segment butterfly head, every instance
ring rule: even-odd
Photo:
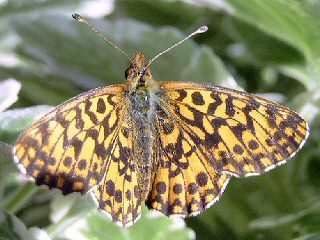
[[[144,88],[151,85],[150,84],[154,81],[149,67],[147,67],[146,60],[144,53],[134,53],[134,54],[131,65],[129,66],[125,72],[125,76],[128,81],[130,85],[131,90],[136,90],[140,88]]]

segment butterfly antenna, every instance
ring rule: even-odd
[[[149,62],[145,68],[145,69],[149,67],[152,63],[153,62],[160,56],[164,54],[174,48],[178,46],[193,36],[197,34],[200,34],[205,32],[209,29],[208,28],[207,26],[201,26],[201,27],[197,29],[197,30],[190,34],[186,37],[180,41],[173,45],[167,49],[161,52],[149,61]]]
[[[83,17],[79,14],[78,13],[74,13],[73,15],[72,13],[72,17],[79,22],[85,24],[95,32],[96,32],[96,34],[103,38],[103,39],[115,48],[122,53],[129,59],[132,64],[133,62],[133,61],[126,52],[119,47],[110,40],[99,31],[93,26]]]

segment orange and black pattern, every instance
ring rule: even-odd
[[[137,170],[132,155],[132,137],[129,130],[130,126],[129,118],[128,117],[123,120],[116,139],[112,144],[113,148],[112,154],[110,154],[110,160],[104,170],[105,174],[103,182],[99,185],[98,189],[93,192],[97,200],[99,208],[103,210],[103,212],[110,216],[113,221],[119,223],[123,226],[127,226],[132,224],[138,220],[141,214],[142,207],[141,206],[141,199],[139,194]]]
[[[150,208],[155,209],[168,216],[177,214],[182,216],[195,215],[209,207],[218,200],[222,193],[230,178],[227,174],[219,172],[213,167],[187,133],[182,128],[179,124],[175,124],[170,117],[162,113],[158,120],[158,129],[159,145],[157,151],[157,157],[159,160],[159,166],[155,172],[150,194],[145,204]]]
[[[159,167],[154,178],[151,192],[146,204],[151,208],[158,210],[167,215],[177,214],[184,216],[197,214],[213,204],[221,195],[231,176],[244,176],[257,175],[269,170],[283,163],[295,153],[302,145],[308,133],[307,123],[297,114],[285,107],[275,103],[246,93],[209,85],[178,82],[161,83],[163,92],[159,97],[163,102],[156,108],[158,119],[157,125],[159,141],[158,155]]]
[[[21,134],[16,143],[13,151],[14,157],[21,171],[34,179],[37,185],[46,185],[50,188],[59,188],[65,194],[76,192],[85,193],[90,192],[94,197],[100,209],[121,226],[130,226],[138,220],[141,214],[141,206],[144,202],[148,207],[159,211],[168,216],[173,215],[188,216],[200,213],[218,201],[232,176],[241,177],[261,174],[287,161],[301,148],[308,136],[308,127],[306,122],[296,113],[281,105],[247,93],[210,85],[179,82],[154,82],[149,69],[145,69],[144,56],[141,52],[134,55],[133,64],[127,71],[128,84],[105,87],[92,90],[69,100],[50,112]]]
[[[225,172],[235,176],[244,176],[260,174],[282,163],[286,160],[294,155],[304,142],[308,134],[308,127],[306,122],[296,113],[284,106],[250,94],[230,89],[203,84],[181,83],[174,82],[172,83],[163,83],[164,92],[166,92],[168,104],[165,105],[167,110],[188,136],[188,137],[199,150],[216,170]]]
[[[50,113],[45,116],[20,136],[15,147],[15,156],[19,159],[19,163],[25,168],[26,174],[34,178],[38,185],[46,184],[51,188],[60,188],[64,194],[68,194],[72,192],[78,192],[85,193],[101,182],[105,173],[105,169],[111,157],[114,153],[114,143],[118,137],[119,125],[118,123],[121,117],[121,107],[118,103],[122,100],[121,94],[123,90],[121,86],[104,89],[98,89],[88,92],[70,100],[59,106]]]

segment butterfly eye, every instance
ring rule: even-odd
[[[125,78],[127,79],[129,75],[130,75],[132,71],[132,67],[131,66],[129,67],[125,70]]]

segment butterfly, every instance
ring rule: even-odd
[[[19,136],[13,150],[14,157],[21,171],[35,180],[36,184],[61,189],[63,194],[69,194],[74,192],[91,193],[101,210],[111,217],[113,221],[124,227],[129,226],[138,221],[143,204],[168,216],[175,215],[186,216],[195,215],[202,212],[219,200],[231,177],[243,177],[262,174],[286,162],[302,147],[308,136],[308,126],[305,120],[292,110],[279,104],[248,93],[208,84],[181,82],[157,82],[152,76],[149,66],[155,58],[147,63],[144,53],[134,53],[130,67],[124,72],[128,83],[97,88],[81,94],[63,103],[44,116]],[[81,22],[88,22],[79,15],[75,14],[74,18]]]

